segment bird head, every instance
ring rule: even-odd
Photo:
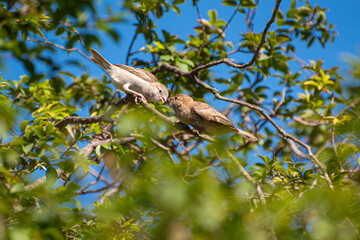
[[[162,84],[158,82],[156,83],[157,97],[162,103],[164,103],[168,100],[169,92],[168,94],[168,89]]]
[[[172,97],[168,99],[168,100],[173,108],[178,108],[185,103],[189,103],[193,101],[193,99],[189,96],[183,94],[179,94]]]
[[[152,83],[150,88],[149,91],[145,92],[144,95],[149,102],[160,102],[165,103],[168,99],[169,94],[167,88],[162,84],[158,82],[153,82],[155,83]]]

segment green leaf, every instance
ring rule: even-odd
[[[310,80],[307,81],[302,84],[306,86],[314,86],[318,88],[318,87],[322,85],[317,82]]]
[[[253,8],[257,7],[257,6],[253,0],[241,0],[240,3],[241,3],[240,6],[242,7]]]
[[[55,168],[53,167],[49,167],[46,172],[46,178],[48,182],[49,180],[50,184],[53,184],[58,178],[58,174]]]
[[[31,144],[23,145],[22,146],[23,152],[26,154],[28,154],[34,145],[34,143],[29,143]]]
[[[189,59],[179,59],[178,61],[182,62],[192,67],[194,67],[195,66],[193,62],[194,61],[192,61]]]
[[[23,42],[26,42],[28,37],[28,31],[23,30],[22,33],[22,38]]]
[[[273,57],[266,54],[262,54],[258,57],[257,61],[264,61],[272,58]]]
[[[222,3],[223,5],[228,6],[237,6],[237,2],[234,0],[223,0]]]
[[[256,156],[260,157],[266,164],[269,163],[270,160],[268,156],[264,156],[257,154]]]
[[[188,70],[188,65],[187,64],[180,61],[176,61],[176,65],[180,70],[185,71],[187,72]]]
[[[24,132],[26,128],[30,122],[29,120],[24,120],[20,125],[20,131],[23,132]]]
[[[41,126],[35,126],[34,131],[35,132],[37,136],[42,137],[44,136],[44,128]]]
[[[218,15],[216,10],[210,10],[209,9],[208,14],[210,18],[210,24],[212,25],[216,24],[217,21],[217,17]]]
[[[160,55],[160,58],[165,61],[169,61],[173,59],[172,56],[168,55]]]
[[[23,185],[19,183],[17,184],[16,184],[11,188],[10,193],[14,193],[23,192],[25,190]]]
[[[46,39],[43,33],[42,32],[39,28],[38,29],[37,27],[35,32],[39,35],[40,35],[40,36],[43,40],[47,40]]]
[[[165,49],[164,45],[160,42],[158,41],[154,41],[155,44],[158,48],[163,50],[164,49]]]
[[[95,149],[96,156],[97,156],[99,160],[102,156],[101,149],[101,145],[98,145]]]
[[[56,36],[63,34],[65,31],[65,27],[61,27],[63,26],[59,27],[58,27],[55,33],[55,37]]]

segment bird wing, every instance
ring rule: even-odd
[[[134,68],[126,65],[118,64],[113,64],[116,66],[128,71],[129,72],[146,81],[152,83],[152,82],[156,82],[158,81],[156,77],[151,73],[145,70],[138,68]]]
[[[215,122],[225,125],[231,128],[237,128],[229,121],[231,120],[227,119],[224,115],[217,111],[215,109],[204,103],[198,102],[193,102],[195,103],[193,106],[192,110],[198,115],[204,119],[208,121]]]

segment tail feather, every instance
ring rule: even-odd
[[[108,62],[102,55],[92,48],[90,50],[91,55],[92,53],[91,60],[102,68],[106,71],[111,68],[111,63]]]
[[[237,129],[238,133],[242,135],[251,139],[252,141],[257,142],[258,140],[258,138],[254,136],[254,135],[240,129]]]

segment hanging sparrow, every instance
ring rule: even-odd
[[[110,77],[114,85],[119,89],[123,91],[128,94],[133,94],[135,97],[135,103],[137,103],[139,98],[143,102],[166,102],[169,94],[167,88],[163,84],[159,83],[156,77],[151,73],[145,70],[138,68],[134,68],[126,65],[116,64],[112,64],[107,61],[104,57],[95,50],[91,48],[90,51],[92,55],[91,60],[102,68]]]
[[[180,94],[175,96],[168,99],[177,116],[182,123],[193,126],[194,128],[212,135],[220,135],[234,132],[242,135],[246,137],[251,139],[251,141],[258,141],[258,139],[253,135],[237,128],[231,123],[229,119],[219,112],[213,108],[206,104],[201,102],[195,101],[190,97],[184,94]]]

